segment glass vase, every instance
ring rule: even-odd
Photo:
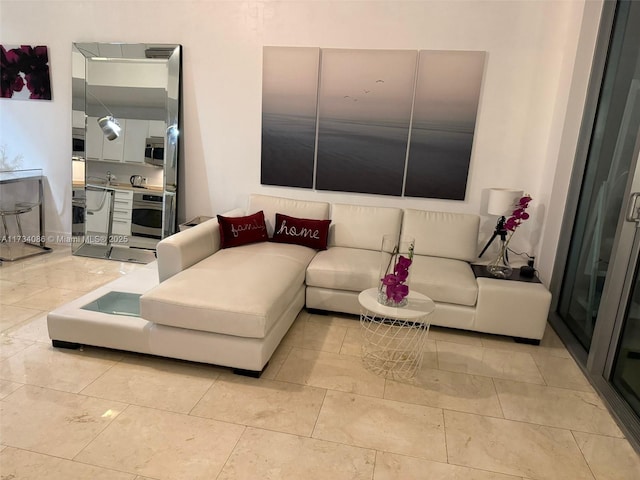
[[[402,307],[407,305],[408,301],[410,273],[410,267],[413,260],[413,255],[415,243],[415,238],[406,238],[400,239],[394,235],[384,235],[382,240],[380,270],[377,299],[380,304],[392,307]]]
[[[509,265],[507,244],[505,241],[501,241],[500,248],[497,257],[486,266],[486,269],[489,274],[494,277],[503,279],[510,278],[513,270],[510,264]]]

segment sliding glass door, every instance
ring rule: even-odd
[[[586,165],[559,304],[559,314],[585,350],[589,351],[611,259],[617,224],[623,204],[629,169],[634,161],[632,155],[638,122],[637,116],[629,102],[635,103],[637,79],[640,75],[638,56],[640,45],[638,38],[640,31],[640,3],[621,2],[618,6],[593,130],[591,136]]]
[[[620,320],[621,332],[611,358],[611,367],[610,375],[611,383],[638,417],[640,417],[640,280],[640,271],[638,267],[638,260],[635,262],[631,293],[627,300],[623,314]]]
[[[590,127],[582,130],[579,148],[585,154],[576,158],[577,165],[584,161],[583,169],[575,172],[570,195],[577,196],[574,213],[569,206],[565,215],[565,225],[571,234],[560,285],[554,292],[558,297],[557,307],[551,316],[551,322],[628,433],[629,438],[640,450],[640,1],[618,1],[615,5],[605,2],[600,40],[607,47],[596,54],[595,65],[606,55],[606,59],[593,73],[595,78],[602,74],[600,84],[590,86],[592,107],[587,106],[584,123]]]
[[[615,241],[613,246],[614,252],[603,294],[603,300],[600,308],[586,367],[589,374],[600,391],[613,405],[618,405],[616,413],[635,439],[636,444],[640,445],[640,126],[640,80],[635,80],[630,92],[628,106],[631,118],[636,118],[635,129],[628,134],[628,141],[634,145],[632,152],[633,164],[630,169],[630,176],[624,208],[621,213]]]

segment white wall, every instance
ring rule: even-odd
[[[545,274],[545,279],[550,281],[555,259],[555,252],[561,235],[569,235],[570,232],[561,232],[562,218],[561,214],[567,200],[568,187],[571,179],[572,169],[578,139],[589,80],[588,73],[591,69],[602,8],[602,2],[586,2],[583,14],[583,20],[579,26],[573,26],[576,34],[567,39],[566,56],[572,55],[572,61],[563,63],[564,72],[561,79],[560,90],[568,90],[569,94],[566,102],[558,102],[556,109],[554,129],[550,137],[550,151],[543,174],[542,184],[552,187],[546,188],[544,202],[549,210],[547,221],[543,224],[539,249],[540,252],[553,252],[553,255],[541,253],[537,268]]]
[[[580,94],[569,97],[576,78],[586,79],[590,68],[589,54],[599,15],[584,15],[585,3],[581,0],[559,1],[288,1],[68,1],[0,1],[0,44],[48,45],[49,49],[53,94],[52,102],[0,100],[0,143],[25,156],[25,164],[44,167],[50,187],[47,210],[47,230],[53,233],[69,232],[71,219],[71,61],[71,42],[179,43],[183,45],[183,157],[180,218],[214,214],[245,204],[248,193],[253,192],[319,200],[479,213],[486,212],[486,189],[494,186],[522,188],[533,196],[533,218],[516,233],[513,246],[538,255],[545,283],[550,279],[566,187],[562,180],[554,183],[557,169],[565,176],[573,160],[574,138],[562,144],[562,131],[579,124],[581,113]],[[260,186],[261,87],[262,47],[266,45],[347,48],[484,50],[488,52],[473,153],[465,201],[427,200]],[[492,231],[495,220],[484,218],[481,246]],[[579,52],[587,52],[587,61],[575,62]]]

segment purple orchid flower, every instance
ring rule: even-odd
[[[401,302],[409,293],[409,287],[404,283],[407,279],[409,274],[409,268],[412,263],[412,259],[400,255],[394,269],[394,273],[390,273],[381,279],[382,284],[386,286],[386,297],[396,303]]]
[[[407,279],[409,274],[408,270],[412,262],[413,261],[403,256],[400,256],[394,268],[394,274],[398,277],[399,281],[403,282]]]
[[[408,295],[409,291],[409,287],[405,284],[399,284],[401,283],[391,286],[387,286],[386,292],[388,298],[392,299],[394,302],[399,303]]]
[[[529,195],[524,195],[526,196],[521,197],[512,213],[512,215],[505,221],[504,225],[505,229],[509,231],[514,232],[518,226],[520,226],[522,222],[530,218],[530,215],[525,211],[529,204],[532,199]]]

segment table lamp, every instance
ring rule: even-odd
[[[489,191],[487,214],[499,217],[493,234],[479,255],[479,259],[482,256],[494,240],[499,236],[502,243],[506,242],[507,231],[505,227],[506,216],[512,213],[523,194],[523,190],[510,189],[506,188],[491,188]]]

